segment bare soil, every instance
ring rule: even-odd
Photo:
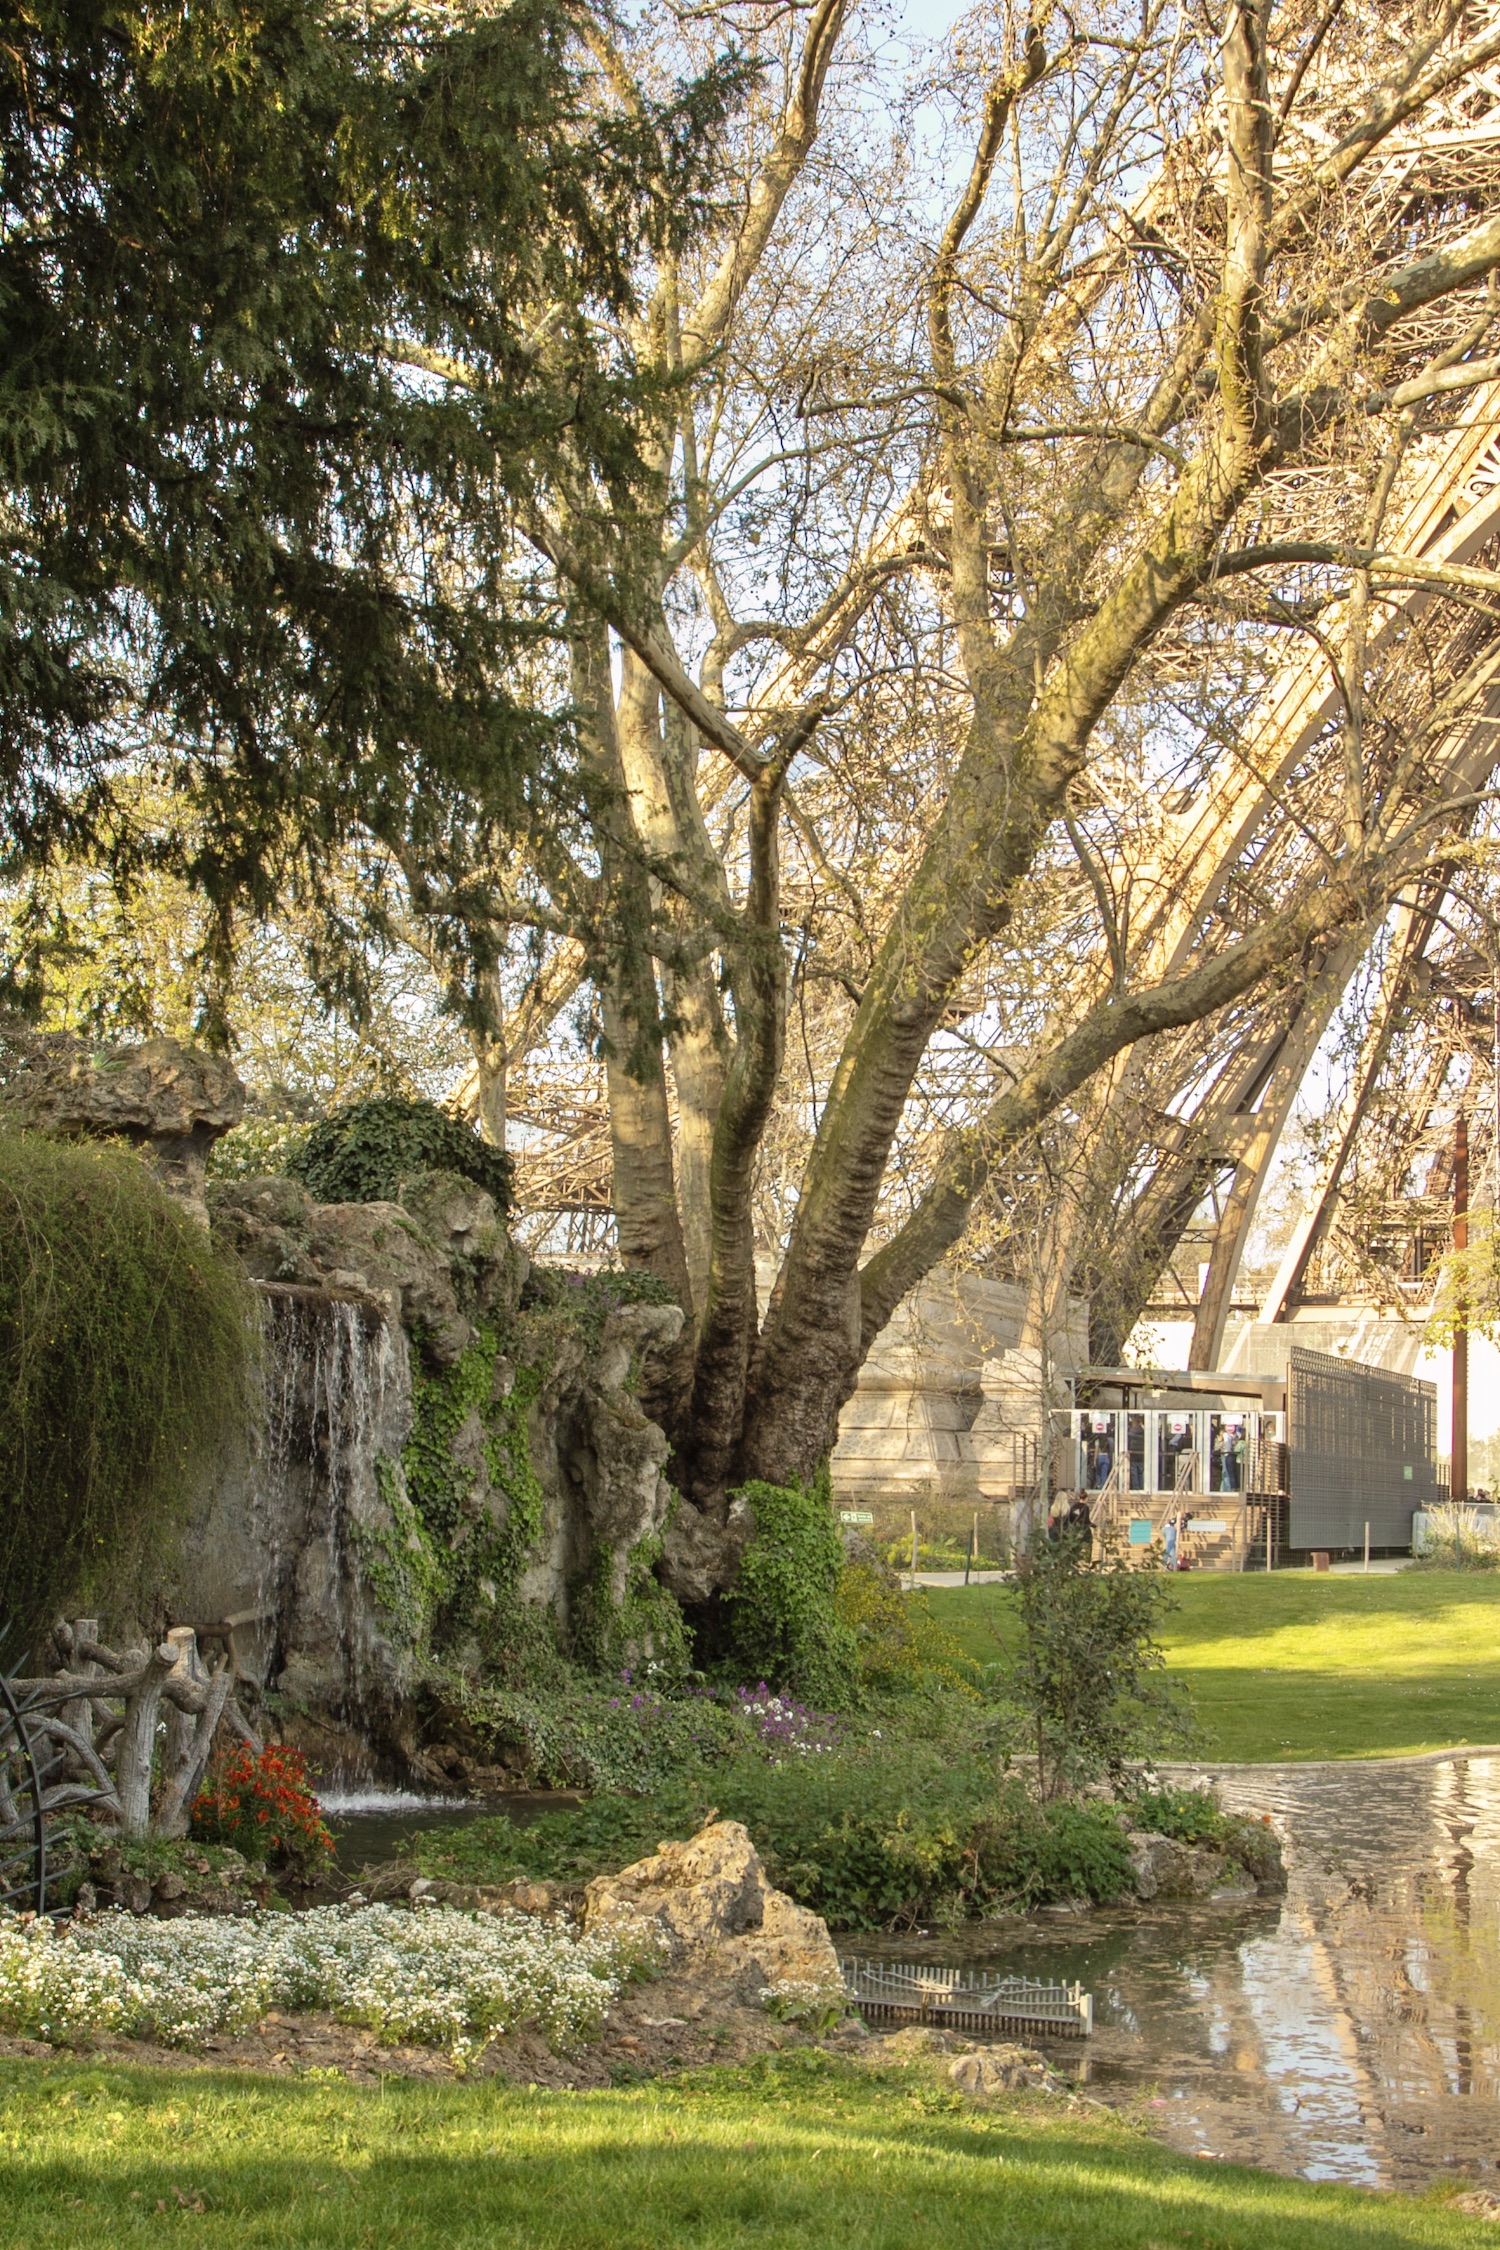
[[[861,2025],[819,2036],[769,2018],[762,2009],[741,2003],[733,1987],[698,1975],[668,1975],[624,1990],[596,2039],[570,2053],[555,2053],[540,2034],[522,2033],[498,2040],[461,2074],[441,2049],[418,2045],[385,2045],[374,2032],[319,2014],[271,2013],[242,2034],[210,2036],[199,2049],[185,2050],[127,2038],[100,2037],[70,2052],[108,2061],[187,2071],[234,2069],[287,2074],[332,2070],[356,2083],[372,2083],[388,2075],[430,2080],[495,2076],[526,2085],[579,2089],[601,2088],[716,2063],[737,2064],[788,2046],[821,2044],[844,2053],[861,2049],[868,2037]],[[37,2040],[0,2036],[0,2057],[52,2057],[61,2050]]]

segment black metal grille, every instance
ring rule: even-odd
[[[44,1774],[39,1765],[36,1742],[24,1702],[18,1701],[9,1680],[0,1674],[0,1906],[45,1913],[47,1890],[47,1849]]]
[[[1430,1506],[1439,1493],[1436,1466],[1436,1387],[1426,1382],[1295,1347],[1289,1352],[1287,1406],[1290,1471],[1289,1545],[1294,1549],[1361,1547],[1367,1523],[1372,1547],[1407,1547],[1413,1510]]]

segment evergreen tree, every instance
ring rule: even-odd
[[[420,858],[460,802],[479,822],[514,822],[558,732],[511,685],[518,655],[546,627],[513,563],[511,508],[546,484],[562,444],[623,493],[638,474],[630,371],[580,347],[589,325],[629,303],[631,258],[662,212],[691,205],[704,127],[725,95],[726,76],[624,119],[589,117],[579,94],[577,18],[553,0],[522,0],[493,14],[302,0],[0,0],[0,842],[17,858],[85,848],[123,873],[146,856],[179,864],[225,914],[315,879],[337,839],[361,825]],[[181,816],[165,834],[138,832],[114,778],[147,762],[163,771]],[[443,374],[453,351],[463,353],[462,386]]]

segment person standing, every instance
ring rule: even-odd
[[[1175,1571],[1177,1567],[1179,1524],[1177,1513],[1173,1511],[1168,1516],[1163,1527],[1163,1546],[1164,1566],[1167,1571]]]

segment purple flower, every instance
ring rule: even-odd
[[[761,1741],[771,1748],[799,1755],[813,1754],[834,1748],[842,1737],[838,1720],[830,1714],[818,1714],[793,1698],[774,1693],[763,1679],[753,1689],[742,1687],[737,1692],[738,1706]]]

